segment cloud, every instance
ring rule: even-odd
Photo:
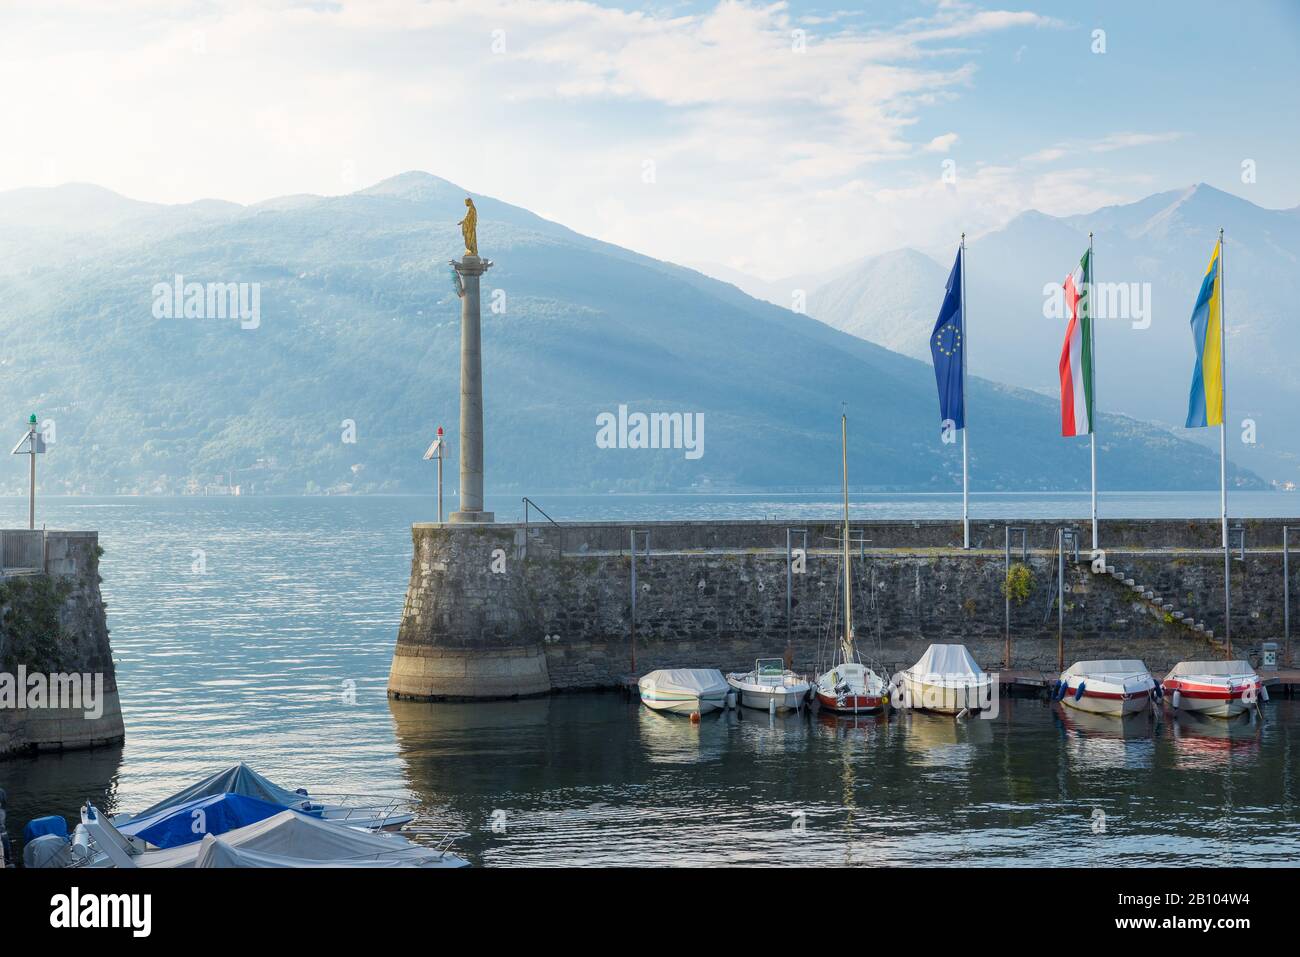
[[[668,259],[717,261],[743,258],[770,274],[807,269],[831,257],[852,258],[895,240],[920,242],[947,227],[949,207],[907,215],[875,193],[900,181],[926,196],[939,172],[927,155],[950,151],[958,132],[920,138],[914,133],[928,110],[970,94],[976,75],[976,53],[949,50],[945,43],[1060,25],[1038,14],[942,3],[930,15],[886,27],[870,26],[852,10],[802,19],[782,3],[719,2],[699,12],[618,9],[587,2],[488,0],[424,3],[409,0],[342,0],[327,4],[192,3],[182,7],[146,0],[106,7],[56,2],[12,6],[0,45],[0,125],[25,149],[0,152],[0,188],[39,183],[52,165],[67,179],[95,181],[139,198],[174,202],[214,196],[248,202],[293,192],[342,193],[417,167],[480,191],[549,214],[579,230]],[[642,176],[653,162],[654,183]]]
[[[934,153],[947,153],[951,148],[959,139],[958,134],[951,132],[935,137],[923,147],[924,151]]]

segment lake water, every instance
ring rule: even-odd
[[[493,865],[837,862],[1109,865],[1168,862],[1172,853],[1202,864],[1294,864],[1300,849],[1295,783],[1300,751],[1300,703],[1275,699],[1262,722],[1233,724],[1168,718],[1088,725],[1038,701],[1004,699],[997,719],[963,722],[919,714],[844,723],[806,715],[774,718],[751,711],[706,716],[700,724],[652,713],[617,693],[572,695],[518,702],[431,705],[387,700],[385,684],[410,564],[410,523],[430,516],[425,498],[48,499],[38,517],[51,527],[97,529],[105,552],[101,569],[127,733],[123,747],[0,762],[0,785],[10,792],[10,835],[38,813],[73,814],[86,797],[113,811],[139,809],[217,768],[243,759],[285,786],[400,794],[418,801],[428,822],[471,832],[461,846],[475,863]],[[834,495],[818,496],[552,496],[541,503],[557,519],[834,517]],[[1104,515],[1214,516],[1217,494],[1103,497]],[[975,496],[973,511],[979,517],[1049,517],[1086,511],[1086,496]],[[960,513],[959,496],[857,496],[858,517],[942,517]],[[1294,515],[1290,494],[1234,494],[1233,515]],[[25,501],[2,499],[3,527],[25,526]],[[502,519],[516,519],[518,501],[488,501]]]

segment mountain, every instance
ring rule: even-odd
[[[807,312],[837,329],[900,353],[930,362],[929,335],[935,323],[937,309],[936,290],[942,295],[948,272],[927,255],[911,249],[902,249],[867,259],[853,270],[814,289],[808,296]]]
[[[168,492],[231,481],[263,492],[428,490],[433,470],[420,457],[438,423],[447,426],[453,454],[448,473],[454,488],[460,317],[447,260],[459,253],[464,190],[427,173],[411,172],[343,197],[291,196],[247,206],[210,201],[179,207],[137,203],[91,186],[0,193],[1,396],[17,438],[28,411],[53,424],[40,474],[46,490]],[[483,279],[486,481],[493,491],[836,487],[839,471],[838,413],[843,400],[851,410],[851,480],[858,487],[951,490],[959,486],[960,450],[939,441],[933,378],[929,366],[745,294],[733,285],[590,238],[504,202],[478,196],[480,250],[497,263]],[[1085,445],[1056,439],[1054,403],[1045,397],[973,379],[971,465],[974,489],[1081,489],[1088,475]],[[1106,419],[1105,455],[1114,488],[1212,488],[1218,479],[1212,452],[1137,420]],[[704,414],[704,452],[599,448],[597,415],[629,411]],[[167,316],[175,277],[186,283],[246,284],[259,295],[256,321]],[[26,471],[15,467],[3,478],[5,490],[23,490]],[[1249,472],[1234,470],[1234,482],[1259,484]]]
[[[1035,211],[1024,212],[1001,229],[968,241],[969,372],[1053,396],[1059,389],[1057,368],[1066,320],[1044,315],[1045,286],[1057,287],[1087,249],[1089,229],[1094,233],[1094,276],[1100,295],[1117,315],[1097,322],[1097,399],[1099,408],[1161,423],[1198,443],[1218,445],[1213,430],[1182,430],[1194,353],[1188,322],[1220,226],[1224,227],[1230,436],[1229,457],[1272,480],[1300,482],[1300,429],[1292,412],[1300,398],[1300,380],[1294,361],[1300,353],[1300,325],[1294,315],[1300,296],[1300,209],[1270,210],[1201,184],[1083,215],[1058,218]],[[905,250],[861,263],[850,273],[814,289],[809,298],[809,314],[870,341],[919,357],[927,355],[927,341],[954,250],[935,251],[937,271]],[[1254,421],[1253,444],[1239,439],[1253,437],[1243,421]]]

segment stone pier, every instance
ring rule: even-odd
[[[823,522],[699,522],[577,523],[557,526],[419,524],[413,527],[414,558],[389,681],[391,696],[420,699],[497,698],[622,685],[629,677],[663,667],[749,668],[756,657],[790,654],[797,671],[814,671],[836,600],[840,527],[833,519]],[[1067,522],[1025,521],[972,523],[972,550],[964,551],[959,521],[859,522],[852,524],[857,634],[862,653],[890,669],[913,664],[930,642],[964,642],[984,668],[1055,668],[1057,655],[1056,530],[1074,526],[1086,542],[1090,523],[1081,518]],[[1223,559],[1215,520],[1102,521],[1101,540],[1114,573],[1095,572],[1086,552],[1065,562],[1065,663],[1088,658],[1138,657],[1157,670],[1185,659],[1222,657]],[[1246,555],[1232,562],[1232,631],[1235,657],[1252,657],[1266,639],[1281,642],[1283,629],[1281,527],[1300,520],[1245,521]],[[1012,661],[1005,662],[1004,531],[1007,525],[1025,529],[1026,553],[1011,553],[1029,569],[1027,594],[1011,604]],[[808,549],[802,572],[793,573],[790,617],[786,612],[787,528],[806,529]],[[631,641],[631,534],[632,529],[649,531],[649,557],[638,554],[635,665]]]
[[[95,708],[102,713],[90,718],[84,708],[19,707],[0,690],[0,758],[23,753],[87,748],[121,742],[124,731],[104,605],[100,590],[98,536],[94,531],[0,532],[0,552],[6,557],[0,576],[0,688],[16,689],[18,676],[80,675],[101,676],[103,697]],[[13,545],[25,536],[35,536],[19,553],[28,553],[20,568],[12,564]]]

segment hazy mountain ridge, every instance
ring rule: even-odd
[[[1195,442],[1218,444],[1210,430],[1182,430],[1194,351],[1187,322],[1221,225],[1226,231],[1225,273],[1228,340],[1228,410],[1233,430],[1245,434],[1244,419],[1256,423],[1256,443],[1232,442],[1229,456],[1275,480],[1300,482],[1300,429],[1290,411],[1300,399],[1300,381],[1293,362],[1300,350],[1300,325],[1293,314],[1300,291],[1300,209],[1268,210],[1200,183],[1082,215],[1058,218],[1030,209],[1002,228],[968,241],[969,357],[971,373],[1050,395],[1059,390],[1057,366],[1066,323],[1044,317],[1044,285],[1059,285],[1087,248],[1089,230],[1094,232],[1096,283],[1121,283],[1140,296],[1146,312],[1097,322],[1097,389],[1099,408],[1162,423]],[[872,258],[809,294],[809,313],[839,329],[919,358],[928,355],[928,337],[955,249],[944,251],[935,271],[918,259],[905,279],[885,269],[907,250]]]
[[[243,207],[219,202],[167,208],[95,196],[102,213],[78,219],[87,196],[61,187],[40,196],[43,230],[62,255],[18,242],[30,230],[35,196],[0,194],[0,243],[9,240],[8,269],[0,274],[0,322],[5,330],[3,395],[17,435],[29,410],[55,423],[55,440],[41,470],[44,488],[95,491],[174,491],[228,480],[263,491],[346,490],[429,490],[434,469],[419,459],[437,423],[447,427],[452,443],[448,488],[454,488],[460,316],[446,261],[459,252],[464,190],[428,174],[409,173],[340,198],[297,196]],[[482,253],[497,262],[483,282],[488,486],[496,490],[833,487],[838,477],[838,413],[843,399],[851,412],[851,476],[855,486],[949,490],[958,486],[960,449],[939,443],[932,371],[928,366],[767,303],[697,272],[586,237],[506,203],[477,195]],[[1087,482],[1086,446],[1057,438],[1052,401],[976,380],[972,384],[972,479],[976,489],[1081,487]],[[1117,418],[1103,447],[1115,488],[1214,487],[1218,464],[1211,453],[1137,421]],[[636,411],[705,413],[705,455],[693,461],[680,450],[610,450],[595,446],[596,415],[624,404]],[[188,281],[260,283],[261,316],[256,328],[241,329],[238,320],[154,318],[152,289],[180,274]],[[16,467],[3,485],[17,491],[26,479]],[[491,310],[498,289],[505,312]]]

